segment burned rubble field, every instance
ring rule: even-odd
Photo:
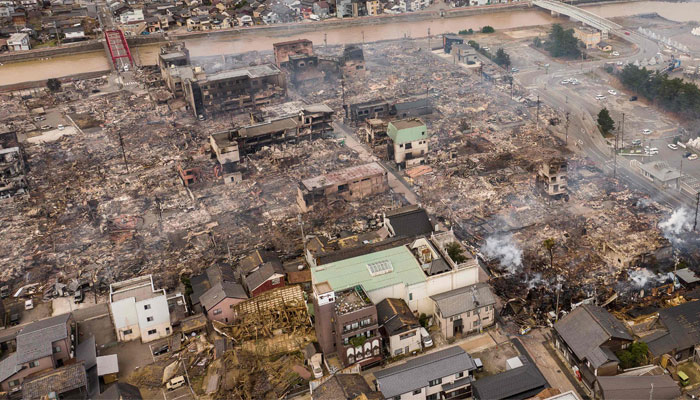
[[[0,231],[6,244],[0,247],[3,280],[19,279],[34,282],[55,278],[96,278],[103,284],[151,272],[161,286],[174,287],[181,272],[199,272],[217,260],[234,259],[260,244],[278,251],[284,260],[300,255],[302,245],[296,198],[299,180],[362,162],[354,151],[332,138],[270,148],[245,157],[243,182],[224,186],[217,177],[208,148],[208,135],[245,119],[224,116],[203,122],[152,100],[149,94],[123,92],[78,99],[61,107],[76,120],[87,121],[83,131],[52,142],[27,146],[30,196],[1,208]],[[346,104],[384,97],[397,99],[428,94],[437,111],[424,119],[431,134],[427,169],[406,174],[425,207],[438,220],[452,224],[457,234],[483,255],[493,275],[496,292],[506,299],[538,299],[549,304],[557,276],[562,277],[567,304],[585,298],[596,288],[598,296],[629,278],[620,272],[642,255],[644,264],[657,269],[670,261],[670,243],[657,226],[669,210],[623,186],[564,147],[562,123],[554,127],[549,121],[563,117],[543,104],[539,109],[511,99],[510,87],[479,79],[479,75],[422,49],[414,41],[396,41],[364,45],[368,76],[340,84],[336,81],[302,92],[290,88],[289,98],[324,103],[343,115],[343,89]],[[351,203],[334,203],[302,215],[306,234],[334,235],[368,230],[370,218],[396,205],[394,196],[387,194]],[[569,199],[550,200],[536,189],[535,178],[538,165],[555,156],[568,160]],[[186,188],[178,177],[178,168],[194,169],[198,182]],[[21,113],[29,112],[17,98],[3,98],[4,103]],[[272,55],[262,51],[253,57],[263,62],[272,60]],[[549,253],[542,243],[553,238],[552,267]],[[126,155],[127,171],[119,142],[122,138]],[[514,97],[523,96],[522,89],[515,87]],[[338,53],[331,46],[318,52]]]

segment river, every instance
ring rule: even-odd
[[[428,20],[392,22],[388,21],[374,25],[335,27],[314,32],[294,33],[261,31],[254,35],[245,34],[235,37],[216,36],[185,40],[192,56],[201,56],[237,53],[258,50],[272,50],[272,43],[300,38],[307,38],[318,44],[323,43],[325,33],[328,44],[342,44],[374,41],[410,37],[426,37],[429,29],[432,35],[489,25],[497,29],[503,29],[550,24],[555,21],[547,11],[531,9],[508,12],[499,12],[452,18],[440,18]],[[108,66],[108,60],[103,52],[92,52],[72,56],[56,57],[49,59],[7,64],[0,67],[0,85],[101,70]],[[611,18],[650,13],[656,13],[669,20],[681,22],[700,21],[700,2],[675,3],[656,1],[597,5],[586,5],[586,9],[603,17]],[[159,45],[152,45],[136,48],[137,56],[142,64],[155,64]]]

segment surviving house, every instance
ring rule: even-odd
[[[454,346],[419,357],[410,360],[400,365],[375,372],[377,390],[387,399],[409,398],[414,399],[457,399],[471,397],[472,393],[473,371],[477,368],[471,356],[458,346]]]
[[[435,303],[435,310],[434,315],[441,332],[446,339],[458,334],[467,333],[483,329],[495,323],[495,297],[487,283],[479,283],[431,296],[431,298]]]
[[[16,350],[0,362],[0,388],[5,392],[16,393],[22,390],[24,381],[31,375],[44,371],[59,368],[75,357],[75,346],[76,325],[72,315],[68,313],[34,322],[27,325],[20,330],[16,338]]]
[[[199,300],[206,315],[210,320],[214,320],[225,323],[233,322],[234,319],[233,306],[248,299],[246,292],[240,284],[233,282],[221,281],[215,284],[200,297]]]
[[[391,237],[399,236],[414,237],[424,235],[430,235],[434,229],[426,210],[415,205],[410,205],[402,207],[383,213],[383,222]]]
[[[407,304],[401,299],[388,298],[379,302],[376,307],[380,327],[379,330],[384,339],[384,342],[391,356],[397,356],[403,354],[409,354],[413,352],[418,351],[422,349],[420,330],[421,326],[417,318],[411,311]]]
[[[165,289],[155,289],[151,275],[137,277],[124,281],[110,284],[110,309],[118,341],[128,341],[140,338],[145,343],[169,336],[172,332],[169,307]]]
[[[343,365],[350,365],[357,362],[364,368],[375,365],[382,360],[382,339],[378,329],[378,320],[376,307],[360,285],[341,290],[333,290],[327,282],[321,282],[314,285],[314,293],[315,327],[319,344],[325,355],[337,354]]]
[[[663,355],[667,354],[672,357],[677,361],[682,361],[694,356],[696,351],[696,347],[700,345],[700,301],[692,301],[673,307],[663,309],[658,312],[657,332],[642,339],[647,343],[650,353],[654,359],[658,361]]]
[[[668,162],[658,160],[660,161],[654,161],[647,163],[640,163],[636,164],[644,177],[658,186],[665,188],[679,188],[681,174],[679,170],[669,166]]]
[[[236,274],[242,283],[251,298],[259,295],[265,292],[285,285],[285,274],[281,262],[277,256],[267,251],[256,249],[239,263]]]
[[[531,360],[524,356],[520,356],[518,366],[497,374],[478,379],[473,385],[473,396],[475,400],[494,400],[529,399],[540,393],[549,386],[547,382],[535,364]]]
[[[634,341],[624,324],[603,308],[590,305],[582,305],[561,319],[554,325],[553,336],[555,347],[559,350],[570,365],[574,367],[583,383],[592,391],[593,385],[598,376],[610,376],[618,374],[619,359],[614,353],[628,347]]]
[[[594,398],[597,400],[636,400],[650,398],[657,400],[671,400],[680,398],[681,394],[678,383],[669,375],[646,376],[600,376],[595,384]]]
[[[217,264],[209,267],[201,274],[192,276],[190,279],[190,284],[192,288],[192,292],[190,295],[190,303],[194,311],[199,312],[204,312],[204,310],[201,306],[200,299],[207,291],[217,284],[223,282],[238,282],[233,269],[230,265],[224,264]]]
[[[558,158],[554,158],[542,163],[538,171],[537,182],[541,189],[549,196],[556,197],[566,195],[567,191],[567,163],[564,159]]]
[[[574,37],[584,43],[586,49],[596,48],[601,41],[601,31],[596,29],[585,26],[574,27]]]
[[[89,393],[88,380],[83,360],[51,370],[46,370],[27,378],[24,383],[22,391],[22,398],[25,400],[31,400],[50,399],[54,398],[61,399],[86,399]]]
[[[409,167],[425,163],[425,156],[428,151],[428,137],[427,128],[421,120],[417,119],[408,119],[389,122],[387,129],[387,134],[391,140],[388,146],[388,152],[389,158],[402,167]]]
[[[28,33],[14,33],[10,35],[9,39],[7,39],[7,45],[10,51],[15,51],[30,50],[31,48]]]
[[[303,213],[312,210],[317,203],[338,200],[351,201],[360,199],[385,192],[388,188],[387,171],[379,164],[374,162],[369,164],[359,165],[339,170],[315,177],[302,180],[298,189],[297,203]]]
[[[453,59],[455,63],[463,63],[469,65],[474,65],[479,62],[476,50],[471,45],[467,44],[456,44],[452,46],[452,51]]]

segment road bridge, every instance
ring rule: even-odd
[[[133,66],[133,60],[125,37],[122,31],[117,29],[118,30],[105,30],[104,34],[106,41],[108,51],[115,69],[120,70],[120,66],[119,64],[124,58],[128,59],[130,66]]]
[[[622,26],[583,9],[559,1],[551,0],[532,0],[532,4],[538,7],[548,10],[553,14],[557,14],[569,16],[572,19],[597,29],[601,31],[604,38],[610,33],[618,35],[622,35]]]

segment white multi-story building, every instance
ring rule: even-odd
[[[118,341],[129,341],[141,338],[142,342],[148,342],[169,336],[172,332],[169,308],[165,289],[154,289],[152,275],[134,278],[124,281],[115,283],[110,285],[110,307]]]

